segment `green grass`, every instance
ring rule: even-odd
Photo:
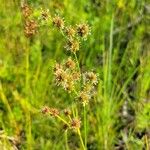
[[[81,119],[81,133],[82,139],[88,150],[113,150],[118,148],[126,150],[140,150],[144,149],[149,150],[150,146],[150,53],[150,49],[149,38],[150,40],[149,13],[148,2],[144,1],[129,0],[114,0],[110,1],[106,0],[79,0],[54,0],[50,1],[46,0],[43,1],[39,0],[35,1],[31,0],[27,2],[32,6],[35,11],[35,17],[41,12],[40,8],[49,9],[51,15],[58,14],[63,17],[67,25],[73,25],[86,22],[91,26],[91,32],[86,41],[81,41],[81,47],[76,57],[77,57],[81,71],[88,71],[92,70],[98,73],[99,82],[96,91],[95,97],[91,99],[85,110],[79,105],[73,107],[75,115],[78,114]],[[50,22],[46,25],[41,26],[38,33],[29,40],[24,36],[23,25],[23,19],[21,13],[20,4],[20,0],[8,1],[0,0],[0,149],[11,149],[12,145],[22,150],[63,150],[74,150],[82,148],[78,135],[70,130],[66,131],[63,130],[62,122],[58,119],[48,116],[43,116],[40,111],[43,106],[55,107],[60,109],[71,108],[73,97],[62,89],[56,86],[54,82],[53,67],[56,61],[61,62],[70,55],[64,48],[66,39],[54,28]],[[19,142],[12,143],[19,138]]]

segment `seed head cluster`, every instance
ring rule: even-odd
[[[58,109],[54,108],[50,108],[47,106],[46,106],[42,108],[41,112],[44,114],[49,114],[51,116],[55,117],[59,115],[60,113]]]
[[[76,33],[75,29],[74,28],[70,26],[71,27],[66,27],[66,31],[65,31],[67,36],[68,36],[69,39],[74,37]]]
[[[80,119],[76,118],[72,118],[71,115],[72,114],[70,110],[71,109],[66,108],[68,109],[64,109],[63,113],[62,112],[61,114],[60,111],[56,108],[51,108],[47,106],[44,106],[41,111],[43,114],[49,115],[53,117],[58,118],[65,121],[64,123],[66,124],[63,125],[63,129],[66,130],[70,128],[71,129],[75,130],[75,131],[80,128],[81,124],[81,123]],[[62,118],[62,116],[63,114],[67,117],[66,118]],[[65,119],[70,119],[68,120]]]
[[[31,8],[30,8],[28,4],[23,4],[22,9],[22,14],[24,18],[24,23],[25,21],[24,26],[24,31],[25,35],[27,38],[31,37],[37,33],[38,24],[37,23],[35,20],[31,19],[31,16],[33,12]]]
[[[71,95],[76,101],[72,101],[76,104],[76,102],[83,105],[83,108],[84,106],[89,104],[89,103],[92,98],[94,91],[96,88],[95,87],[98,83],[98,75],[91,71],[87,72],[82,72],[82,68],[80,68],[80,64],[77,57],[76,53],[78,52],[81,47],[81,41],[82,39],[86,39],[90,33],[90,29],[89,25],[85,23],[79,24],[75,26],[70,25],[66,25],[66,23],[63,18],[62,18],[58,15],[51,17],[48,10],[44,10],[42,9],[38,20],[34,19],[34,14],[31,8],[26,4],[24,4],[21,9],[22,10],[22,14],[24,21],[24,31],[25,35],[29,38],[36,34],[38,29],[43,23],[47,21],[51,21],[51,23],[57,30],[59,32],[63,35],[66,43],[65,47],[69,52],[70,56],[65,60],[63,62],[55,63],[55,65],[53,71],[55,83],[57,86],[61,87]],[[75,115],[74,110],[66,109],[63,110],[63,113],[56,108],[51,108],[47,106],[43,107],[41,111],[42,113],[56,118],[61,120],[64,124],[63,128],[66,130],[68,129],[79,130],[81,126],[81,120]],[[45,25],[49,25],[50,22],[49,22]],[[80,117],[80,112],[78,112],[78,113]],[[40,23],[41,20],[41,25]]]
[[[43,20],[48,20],[49,16],[49,10],[48,9],[46,10],[42,10],[41,12],[41,16]]]
[[[90,33],[90,29],[88,25],[83,23],[84,24],[81,24],[77,25],[77,32],[79,36],[85,39],[87,38],[87,37]]]
[[[81,124],[81,123],[80,119],[76,118],[73,118],[71,124],[71,128],[75,129],[75,130],[80,128]]]
[[[38,27],[37,23],[33,20],[26,20],[24,30],[26,37],[30,37],[37,33],[37,27]]]
[[[75,86],[76,85],[78,80],[79,80],[79,76],[80,78],[78,71],[77,73],[76,65],[75,61],[70,57],[64,62],[65,63],[61,65],[61,64],[56,63],[54,69],[55,82],[57,86],[61,86],[62,87],[67,91],[70,93],[71,92],[74,90]]]
[[[75,52],[79,51],[79,45],[80,45],[78,40],[75,40],[71,39],[67,42],[66,47],[66,49],[72,52],[73,53],[77,53]]]
[[[52,19],[53,25],[59,29],[64,29],[64,21],[60,16],[56,16]]]
[[[22,8],[21,6],[22,14],[24,17],[24,18],[28,18],[32,13],[32,10],[28,4],[23,4]]]

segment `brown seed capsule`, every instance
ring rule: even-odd
[[[74,129],[79,129],[81,125],[81,123],[80,119],[74,118],[73,120],[72,118],[71,127]]]
[[[69,74],[68,77],[66,81],[62,83],[63,88],[66,90],[70,93],[72,90],[73,92],[74,86],[74,81],[73,81],[71,76]]]
[[[55,117],[59,115],[60,113],[58,109],[54,108],[50,108],[49,111],[50,115]]]
[[[66,124],[64,124],[63,127],[64,130],[66,130],[70,127]]]
[[[67,50],[69,50],[73,53],[77,53],[75,52],[79,50],[79,42],[76,40],[72,40],[72,39],[68,41],[67,46],[66,45]]]
[[[81,24],[77,25],[77,31],[78,35],[84,38],[86,38],[90,32],[90,29],[88,25],[86,24]]]
[[[66,29],[66,33],[69,38],[71,38],[75,36],[75,32],[74,28],[70,27],[67,27]]]
[[[68,78],[68,76],[67,72],[63,71],[65,70],[60,69],[56,71],[55,71],[54,75],[55,75],[56,84],[59,85],[63,83],[61,82],[66,82]]]
[[[72,57],[69,57],[66,62],[65,65],[67,68],[74,69],[76,64],[75,63],[71,58]]]
[[[62,70],[63,68],[63,66],[61,64],[57,63],[56,63],[54,67],[54,72],[59,71],[57,70]]]
[[[26,36],[26,37],[30,37],[34,35],[37,31],[37,27],[38,27],[37,23],[33,20],[26,20],[25,25],[24,31]]]
[[[90,95],[84,91],[81,91],[79,95],[79,100],[82,102],[83,106],[87,105],[89,101],[90,97]]]
[[[50,108],[46,106],[42,108],[41,112],[44,114],[48,114],[50,110]]]
[[[91,72],[88,72],[84,75],[86,76],[86,80],[91,82],[92,84],[96,85],[98,82],[97,75],[95,73]]]
[[[42,10],[41,15],[43,20],[47,20],[49,16],[49,10]]]
[[[60,29],[64,29],[64,20],[58,16],[56,16],[51,20],[53,21],[53,25]]]
[[[80,79],[81,75],[79,72],[73,72],[72,75],[73,80],[78,81]]]
[[[66,109],[65,108],[64,113],[66,116],[70,116],[71,114],[71,113],[70,109]]]
[[[32,10],[29,6],[28,4],[23,4],[22,8],[21,6],[23,16],[26,18],[27,18],[32,14]]]

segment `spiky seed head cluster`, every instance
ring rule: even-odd
[[[28,18],[32,13],[32,9],[30,8],[28,4],[23,4],[22,8],[21,6],[22,12],[22,16],[23,14],[24,18]]]
[[[89,103],[90,95],[85,91],[81,91],[79,94],[79,100],[82,102],[83,106],[87,105]]]
[[[73,53],[77,53],[75,52],[79,51],[79,45],[80,45],[79,41],[74,39],[70,39],[67,43],[66,45],[66,49],[72,52]]]
[[[82,23],[84,24],[81,24],[77,25],[77,32],[79,36],[85,39],[87,38],[87,37],[90,33],[90,28],[88,24]]]
[[[43,20],[48,20],[49,16],[49,10],[47,9],[48,10],[43,10],[42,8],[41,12],[41,16]]]
[[[37,27],[38,27],[37,23],[33,20],[26,20],[24,30],[26,37],[30,37],[37,33]]]
[[[83,105],[84,106],[88,104],[90,99],[91,99],[92,96],[94,92],[94,90],[93,92],[94,88],[98,82],[97,75],[95,73],[91,72],[87,72],[83,74],[82,73],[83,81],[83,87],[81,91],[80,90],[78,98],[79,100]]]
[[[64,22],[63,18],[62,18],[59,16],[54,16],[56,17],[52,18],[53,25],[59,29],[64,29]]]
[[[81,124],[81,123],[80,119],[76,118],[73,118],[71,122],[71,128],[76,130],[80,128]]]
[[[41,111],[43,114],[48,114],[49,112],[49,107],[48,106],[44,106]]]
[[[33,18],[32,20],[30,16],[34,13],[33,12],[31,8],[30,8],[28,4],[23,4],[23,6],[21,8],[24,19],[24,30],[25,36],[29,38],[30,37],[31,37],[37,33],[38,24],[37,23]]]
[[[65,62],[66,68],[75,69],[76,65],[76,63],[71,59],[73,58],[69,57],[66,62],[66,64]]]
[[[48,114],[54,117],[58,116],[60,113],[58,109],[54,108],[49,108],[48,106],[44,106],[41,111],[43,114]]]
[[[44,115],[46,114],[56,118],[58,118],[62,120],[64,120],[62,121],[66,124],[63,125],[63,129],[65,130],[70,129],[74,129],[72,130],[77,131],[81,126],[81,120],[78,118],[72,118],[70,109],[67,108],[65,109],[64,110],[62,115],[62,112],[61,114],[60,111],[56,108],[51,108],[47,106],[44,106],[41,111]],[[64,113],[65,115],[67,117],[63,117],[65,116],[63,115]]]
[[[74,37],[76,32],[74,28],[70,26],[65,28],[67,29],[65,30],[66,34],[68,37],[69,38],[73,38]]]
[[[90,83],[94,85],[96,85],[98,82],[97,75],[93,72],[86,72],[84,75],[84,77],[85,81]]]
[[[66,116],[70,116],[71,114],[71,110],[69,109],[64,109],[64,113]]]
[[[75,71],[75,72],[72,73],[73,80],[78,81],[80,80],[81,76],[80,72]]]
[[[79,78],[79,77],[78,73],[79,74],[76,70],[76,64],[72,58],[70,57],[64,62],[65,63],[61,65],[57,63],[56,64],[54,68],[54,73],[56,85],[61,86],[66,90],[69,92],[73,91],[74,88]]]

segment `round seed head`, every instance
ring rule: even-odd
[[[65,108],[64,113],[66,116],[70,116],[71,114],[71,113],[70,109],[66,109]]]
[[[71,127],[74,129],[79,129],[81,125],[81,123],[80,119],[74,118],[73,120],[72,118]]]
[[[71,38],[75,36],[75,32],[74,28],[70,27],[67,27],[66,29],[66,33],[69,38]]]
[[[27,18],[32,14],[32,10],[29,6],[28,4],[23,4],[22,8],[21,6],[22,11],[22,15],[26,18]]]
[[[89,25],[85,24],[80,24],[78,25],[77,26],[77,33],[80,37],[85,38],[89,35],[90,31]]]
[[[76,65],[75,62],[70,58],[72,57],[69,57],[66,62],[65,65],[67,68],[74,69]]]
[[[76,40],[72,40],[72,39],[68,41],[66,48],[72,52],[72,53],[76,53],[79,49],[79,42]]]
[[[73,80],[78,81],[80,79],[81,75],[79,72],[73,72],[72,75]]]
[[[56,71],[55,71],[54,75],[55,75],[56,84],[58,85],[62,84],[62,83],[67,81],[68,75],[64,70],[60,69]]]
[[[48,114],[50,109],[48,106],[44,106],[41,111],[43,114]]]
[[[58,16],[56,16],[51,20],[53,21],[53,25],[60,29],[64,29],[64,20]]]
[[[49,10],[42,10],[41,15],[41,16],[43,20],[47,20],[49,16]]]
[[[87,105],[89,101],[90,97],[89,94],[84,91],[81,91],[79,95],[79,100],[82,102],[83,106]]]
[[[59,115],[60,113],[58,109],[54,108],[50,108],[49,111],[50,115],[55,117]]]
[[[95,73],[91,72],[87,72],[86,75],[86,80],[91,82],[92,84],[96,85],[98,82],[97,75]]]
[[[26,37],[30,37],[37,33],[37,27],[38,27],[37,23],[33,20],[26,20],[24,30]]]

